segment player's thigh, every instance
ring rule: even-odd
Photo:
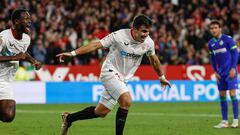
[[[238,81],[237,76],[232,79],[229,78],[231,77],[228,77],[226,78],[226,82],[228,87],[226,88],[229,90],[234,90],[238,89]]]
[[[121,94],[122,95],[124,93],[129,91],[125,83],[120,79],[114,73],[110,72],[104,76],[104,79],[101,79],[102,83],[105,88],[105,89],[102,93],[101,97],[100,102],[101,103],[111,110],[116,104]]]
[[[14,99],[14,96],[12,88],[10,83],[8,82],[0,82],[0,111],[4,113],[15,113],[16,103]]]
[[[9,99],[10,100],[14,100],[14,95],[12,87],[10,83],[8,82],[0,82],[0,100],[4,100]]]
[[[236,89],[238,89],[238,82],[237,78],[233,78],[235,79],[229,79],[228,84],[228,88],[230,96],[236,96]]]
[[[95,109],[95,114],[96,114],[103,117],[107,115],[111,110],[110,109],[106,107],[107,106],[101,103],[98,103],[98,104]]]
[[[227,89],[227,85],[226,78],[222,77],[221,77],[217,83],[218,89],[220,93],[221,96],[221,92],[223,95],[225,93]]]
[[[104,88],[105,86],[106,91],[111,97],[117,101],[122,94],[129,91],[125,83],[114,78],[113,79],[103,82]]]

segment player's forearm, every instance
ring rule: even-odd
[[[26,53],[26,60],[30,62],[31,64],[35,64],[36,60],[28,53],[26,51],[25,55]]]
[[[161,64],[158,58],[156,57],[158,56],[154,56],[150,58],[150,62],[153,67],[155,72],[156,72],[159,77],[163,75],[163,73],[160,68]]]
[[[214,59],[214,55],[213,57],[211,53],[210,55],[210,62],[214,71],[217,72],[217,67],[216,63]]]
[[[102,46],[100,42],[93,42],[91,43],[90,43],[85,46],[79,48],[75,50],[74,50],[76,54],[76,55],[80,55],[95,51],[96,50],[100,48],[102,48]]]
[[[14,61],[18,60],[16,56],[0,56],[0,62],[13,61]]]
[[[235,68],[237,66],[238,62],[238,51],[239,50],[235,49],[233,50],[232,50],[231,54],[232,60],[231,64],[231,68]]]

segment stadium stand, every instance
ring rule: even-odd
[[[0,31],[11,26],[10,15],[13,10],[19,8],[25,8],[29,10],[32,16],[32,34],[31,32],[32,45],[29,51],[37,59],[49,65],[56,64],[60,64],[54,56],[61,52],[71,50],[88,43],[102,38],[111,32],[123,28],[128,28],[135,15],[140,14],[147,14],[154,22],[153,32],[151,34],[156,46],[156,52],[163,64],[187,64],[191,65],[202,64],[209,64],[207,45],[207,41],[211,38],[208,29],[208,25],[211,19],[220,19],[223,26],[223,33],[232,35],[239,45],[240,39],[240,1],[236,0],[185,0],[113,0],[89,0],[85,1],[81,0],[34,0],[30,1],[26,0],[0,0]],[[96,52],[77,57],[69,60],[63,64],[70,65],[74,65],[78,64],[83,65],[87,64],[90,65],[99,64],[106,54],[106,50]],[[145,57],[142,64],[148,64]]]

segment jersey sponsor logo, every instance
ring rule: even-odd
[[[141,55],[139,55],[132,53],[128,53],[124,51],[120,51],[121,56],[124,57],[137,58],[141,57]]]
[[[219,49],[213,50],[214,54],[219,53],[223,53],[227,52],[227,49],[226,48],[223,48]]]

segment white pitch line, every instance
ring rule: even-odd
[[[180,113],[153,113],[149,112],[151,113],[143,112],[130,112],[129,115],[138,116],[165,116],[180,117],[220,117],[219,115],[215,114],[194,114],[190,113],[192,114]],[[17,113],[24,113],[39,114],[60,114],[64,111],[49,111],[33,110],[23,110],[19,109],[18,108]],[[110,113],[110,115],[114,115],[116,114]]]
[[[193,114],[179,113],[153,113],[139,112],[134,112],[136,113],[132,113],[132,115],[147,116],[166,116],[181,117],[220,117],[219,115],[213,114]],[[131,116],[131,113],[130,114]]]

